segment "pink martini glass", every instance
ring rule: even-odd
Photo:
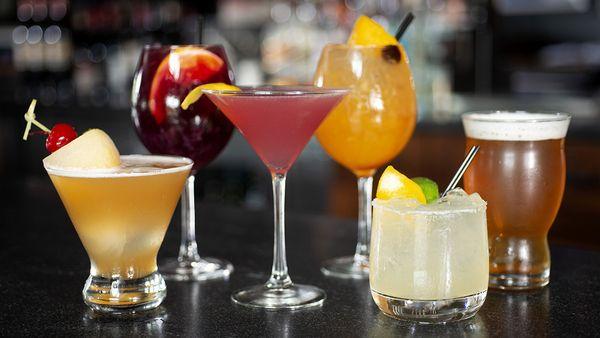
[[[270,171],[272,177],[274,201],[274,254],[271,276],[265,284],[246,288],[234,292],[231,297],[234,303],[250,307],[268,309],[300,309],[322,305],[326,297],[325,291],[317,287],[292,283],[287,267],[285,245],[285,216],[284,211],[286,174],[323,120],[349,91],[343,89],[320,88],[309,86],[274,86],[270,87],[243,88],[239,91],[204,90],[210,99],[240,131]]]

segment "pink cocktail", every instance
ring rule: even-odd
[[[295,87],[282,87],[290,91],[280,95],[274,94],[270,91],[256,90],[246,93],[231,95],[207,94],[211,99],[238,128],[271,172],[284,174],[288,171],[315,131],[330,111],[340,100],[343,95],[337,92],[322,94],[316,94],[316,92],[304,92]]]
[[[238,304],[253,307],[275,309],[296,309],[322,305],[326,296],[324,291],[314,286],[293,284],[288,274],[285,249],[284,198],[286,174],[315,131],[327,115],[341,100],[347,94],[347,90],[341,89],[318,88],[309,86],[292,87],[280,86],[273,87],[245,88],[240,91],[220,91],[208,90],[204,91],[212,101],[241,132],[271,172],[273,184],[275,224],[274,257],[271,278],[263,285],[250,287],[234,292],[231,299]]]

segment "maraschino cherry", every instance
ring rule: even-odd
[[[77,133],[74,128],[70,125],[65,123],[60,123],[54,125],[47,137],[45,144],[47,150],[52,153],[59,149],[73,140],[77,137]]]
[[[77,137],[77,133],[71,125],[64,123],[55,124],[51,130],[46,127],[38,121],[36,119],[34,112],[35,106],[37,101],[34,99],[31,103],[27,112],[24,116],[27,123],[23,136],[23,140],[27,140],[27,138],[30,134],[31,125],[33,124],[42,130],[43,133],[48,135],[45,144],[47,150],[51,153],[53,153],[73,140]]]

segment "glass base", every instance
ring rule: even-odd
[[[369,275],[369,269],[367,260],[362,261],[357,259],[353,256],[346,257],[336,258],[324,262],[321,271],[325,276],[332,277],[352,279],[368,279]]]
[[[90,276],[87,280],[82,293],[84,301],[92,310],[115,315],[134,314],[138,312],[145,311],[158,307],[166,296],[166,286],[164,281],[159,272],[155,272],[145,277],[131,280],[117,279],[110,279],[94,276]]]
[[[490,274],[489,279],[489,287],[492,288],[504,290],[525,290],[541,288],[549,284],[550,270],[549,268],[538,274]]]
[[[159,270],[163,276],[165,280],[174,281],[201,281],[217,279],[223,279],[228,278],[233,271],[233,267],[231,263],[225,260],[207,257],[206,258],[202,258],[198,261],[180,261],[177,259],[168,259],[159,266]]]
[[[487,290],[470,296],[443,300],[414,300],[398,298],[387,296],[372,290],[370,291],[375,302],[383,313],[389,316],[397,319],[427,324],[442,323],[467,319],[473,317],[485,301]]]
[[[313,286],[296,284],[291,285],[283,288],[268,288],[263,285],[255,286],[239,290],[233,293],[231,297],[232,301],[236,304],[248,307],[265,309],[270,310],[277,310],[282,309],[295,310],[321,306],[326,298],[325,292],[321,289]]]

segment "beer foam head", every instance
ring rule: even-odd
[[[486,140],[517,141],[535,141],[557,139],[565,138],[570,120],[570,115],[563,113],[532,113],[521,111],[510,112],[506,111],[496,111],[494,112],[483,112],[467,113],[462,115],[463,126],[467,137],[472,138]]]
[[[171,173],[181,171],[190,170],[193,165],[193,161],[185,157],[151,155],[120,155],[121,164],[119,167],[103,169],[75,168],[71,167],[58,167],[44,164],[45,168],[49,174],[58,176],[92,178],[107,178],[130,177],[158,175]]]

